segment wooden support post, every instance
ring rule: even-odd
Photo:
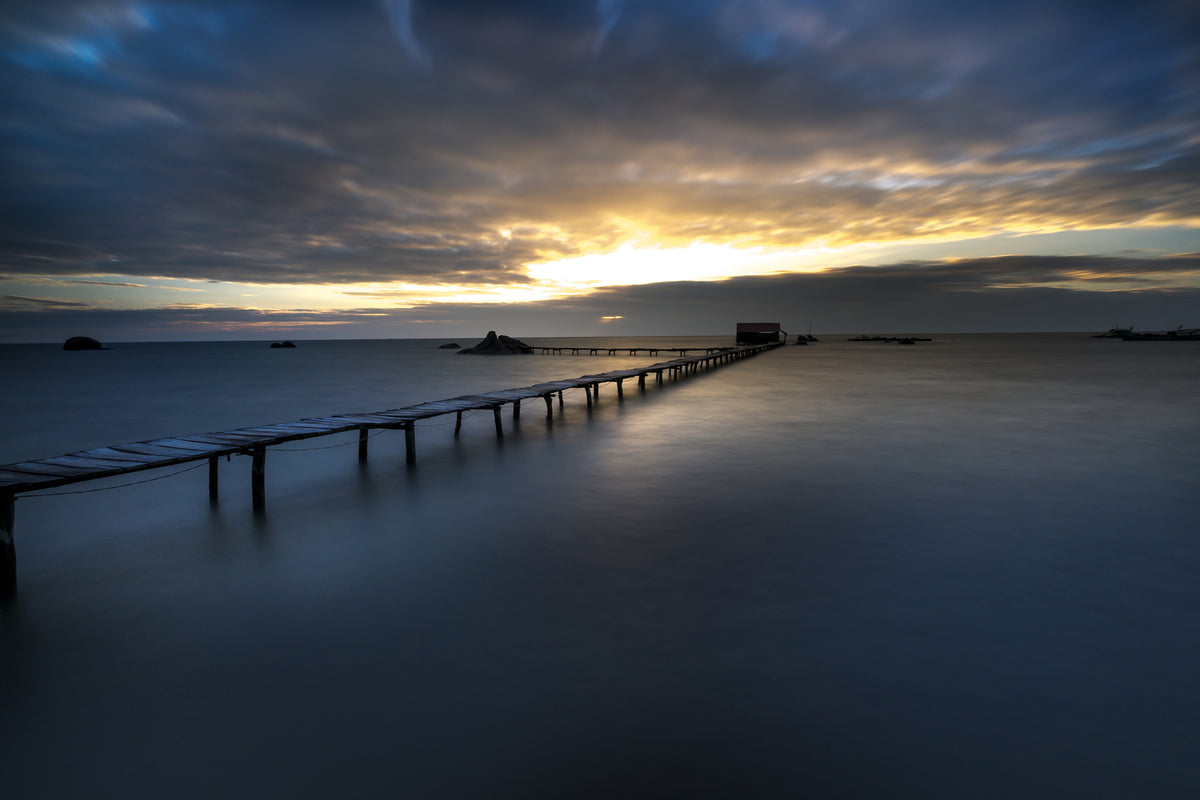
[[[644,389],[645,385],[646,373],[640,373],[638,377],[638,384],[639,388]]]
[[[618,399],[623,399],[623,390],[622,385],[624,380],[619,378],[616,381]]]
[[[519,421],[520,417],[521,405],[521,399],[518,398],[512,402],[512,420],[515,422]]]
[[[545,402],[547,410],[547,419],[552,419],[553,415],[553,401],[551,392],[542,396]]]
[[[359,429],[358,448],[358,462],[365,463],[368,459],[368,442],[369,434],[368,429],[364,427]]]
[[[415,464],[416,460],[415,427],[414,421],[410,420],[404,423],[405,442],[406,464],[411,465]]]
[[[593,395],[593,402],[598,405],[599,395],[599,390],[600,382],[592,383]]]
[[[593,403],[590,385],[586,384],[584,386],[586,400],[588,409],[592,408]]]
[[[0,495],[0,602],[10,600],[16,597],[17,589],[16,560],[14,531],[15,523],[15,493],[3,491]]]
[[[258,445],[251,448],[252,460],[251,474],[252,486],[252,505],[254,511],[259,512],[265,510],[265,461],[266,449],[265,445]]]
[[[503,429],[501,415],[501,404],[497,404],[492,407],[493,411],[497,438],[503,438]]]
[[[663,382],[663,372],[660,368],[660,370],[656,370],[656,382],[660,384]]]
[[[564,407],[564,400],[563,391],[559,390],[557,394],[558,402],[560,409]]]
[[[462,411],[460,410],[456,412],[456,420],[454,432],[454,436],[457,438],[460,433],[462,425]]]
[[[219,488],[218,471],[219,457],[214,455],[209,457],[208,462],[208,486],[210,503],[216,504],[219,499]]]

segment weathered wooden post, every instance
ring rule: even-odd
[[[462,425],[462,413],[464,413],[460,410],[456,412],[456,420],[454,432],[454,436],[457,438],[460,433]]]
[[[563,391],[559,390],[557,394],[558,404],[561,410],[564,406],[564,402]]]
[[[520,417],[521,405],[521,399],[519,398],[512,402],[512,419],[514,423],[519,421]]]
[[[266,445],[256,445],[251,448],[252,460],[251,474],[252,488],[252,506],[254,511],[259,512],[265,510],[265,465]]]
[[[622,386],[623,382],[623,379],[619,378],[616,381],[618,399],[623,399],[623,390]]]
[[[415,421],[409,420],[404,423],[406,464],[411,465],[415,464],[416,460],[415,427]]]
[[[551,393],[547,393],[542,396],[546,405],[547,411],[546,415],[547,419],[552,419],[553,415],[553,401]]]
[[[368,443],[369,433],[367,428],[364,427],[359,429],[358,446],[358,462],[363,463],[368,461]]]
[[[592,408],[593,403],[590,385],[586,384],[583,386],[587,403],[587,408]]]
[[[593,396],[593,402],[598,404],[599,396],[599,389],[600,383],[596,382],[592,384]]]
[[[498,438],[503,438],[503,429],[501,415],[501,408],[502,404],[499,403],[492,406],[497,437]]]
[[[0,496],[0,601],[10,600],[16,596],[17,590],[16,561],[14,532],[15,522],[15,492],[2,492]]]
[[[639,373],[638,380],[638,384],[639,388],[644,390],[645,384],[646,373]]]
[[[208,462],[208,486],[210,503],[216,504],[219,499],[219,489],[218,470],[219,456],[214,455],[209,457]]]

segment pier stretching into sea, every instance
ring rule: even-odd
[[[706,352],[645,366],[429,402],[387,411],[334,415],[225,431],[181,436],[102,447],[49,458],[0,465],[0,600],[16,597],[15,502],[19,494],[122,475],[207,460],[209,498],[214,504],[219,500],[218,467],[221,458],[239,455],[251,457],[251,493],[254,512],[266,510],[265,482],[266,454],[269,446],[358,430],[358,461],[367,461],[369,432],[377,429],[404,430],[406,463],[416,464],[416,421],[455,413],[455,436],[460,432],[464,411],[492,410],[497,437],[503,437],[502,406],[509,403],[513,420],[519,420],[523,401],[541,398],[545,403],[547,419],[553,419],[555,399],[561,409],[565,390],[583,388],[589,408],[599,400],[601,384],[614,383],[618,399],[623,397],[624,381],[635,379],[642,390],[650,374],[661,384],[665,376],[676,379],[780,347],[781,341],[725,348],[688,348]],[[543,353],[581,350],[637,353],[650,348],[539,348]],[[687,352],[685,348],[657,348],[649,352]]]

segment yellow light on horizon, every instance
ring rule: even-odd
[[[679,248],[639,247],[633,243],[626,243],[612,252],[591,254],[527,265],[526,274],[543,285],[555,286],[568,293],[578,293],[604,286],[636,285],[678,281],[709,281],[750,274],[763,274],[780,270],[767,264],[770,256],[760,247],[738,249],[734,246],[698,243]]]

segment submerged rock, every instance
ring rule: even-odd
[[[89,350],[98,350],[103,349],[101,343],[91,337],[81,336],[76,336],[68,339],[63,345],[62,349],[66,351]]]
[[[497,336],[496,331],[489,331],[486,337],[473,347],[460,350],[458,354],[482,354],[486,355],[509,354],[531,354],[533,351],[532,347],[516,339],[503,335]]]

